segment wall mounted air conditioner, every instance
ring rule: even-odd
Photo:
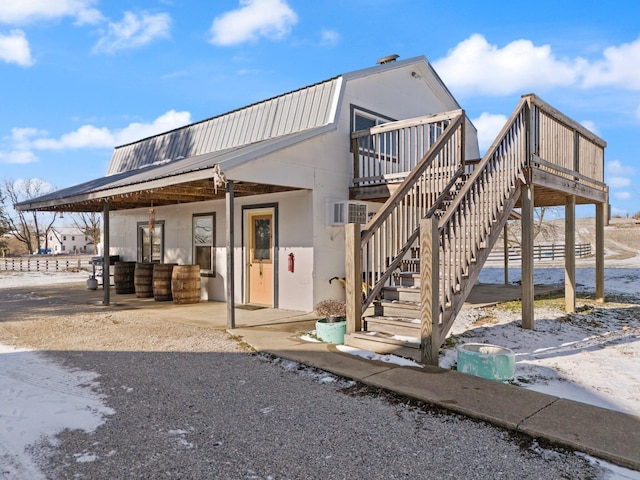
[[[367,205],[362,203],[347,201],[342,201],[338,202],[329,202],[327,213],[327,223],[332,226],[343,225],[349,223],[358,223],[363,225],[367,223],[368,217]]]

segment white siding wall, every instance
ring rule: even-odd
[[[313,309],[312,287],[313,283],[312,218],[310,214],[311,194],[308,190],[287,193],[235,198],[235,259],[236,270],[235,281],[236,303],[244,303],[244,244],[242,224],[243,206],[252,205],[277,204],[279,223],[279,240],[277,281],[279,286],[278,307],[285,309],[308,311]],[[196,213],[216,212],[216,277],[202,277],[203,289],[202,300],[225,301],[226,261],[226,225],[224,200],[176,206],[156,207],[156,221],[164,221],[164,263],[192,264],[192,215]],[[124,212],[112,212],[110,216],[111,236],[111,255],[120,255],[122,260],[137,261],[137,223],[147,221],[148,209],[137,209]],[[288,253],[293,253],[295,257],[295,272],[288,272]]]

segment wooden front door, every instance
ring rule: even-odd
[[[248,279],[247,302],[253,304],[273,306],[274,265],[273,258],[274,253],[273,242],[273,212],[248,213],[248,228],[247,275]]]

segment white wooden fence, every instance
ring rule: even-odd
[[[41,258],[37,257],[20,257],[0,258],[0,270],[11,271],[35,271],[46,272],[67,271],[90,270],[94,267],[90,264],[91,256],[82,256],[80,257],[68,257],[59,259],[48,257]]]

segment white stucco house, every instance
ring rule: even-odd
[[[224,301],[229,293],[227,252],[229,191],[233,191],[233,223],[234,301],[309,312],[322,299],[344,297],[344,287],[338,282],[328,283],[332,277],[345,275],[344,223],[356,220],[364,224],[381,203],[349,200],[354,171],[351,133],[384,123],[461,109],[424,56],[400,61],[393,60],[345,74],[177,129],[115,148],[106,176],[26,202],[23,207],[102,211],[109,204],[109,254],[128,260],[186,264],[199,263],[202,268],[202,299]],[[467,119],[465,149],[467,158],[479,158],[476,130]],[[153,216],[153,230],[149,233],[150,208]]]
[[[565,296],[567,313],[575,310],[575,204],[596,205],[596,300],[604,300],[604,225],[607,218],[608,188],[604,181],[604,140],[533,94],[524,95],[493,143],[480,159],[476,130],[424,56],[398,61],[395,55],[381,59],[376,66],[346,73],[221,115],[115,148],[106,176],[18,204],[20,210],[103,212],[104,259],[113,254],[126,261],[199,265],[202,300],[227,302],[227,326],[234,328],[235,305],[243,304],[310,312],[320,300],[346,298],[346,343],[380,352],[391,352],[437,364],[438,351],[476,281],[485,260],[511,217],[520,219],[522,235],[522,327],[533,328],[533,208],[541,206],[565,206]]]

